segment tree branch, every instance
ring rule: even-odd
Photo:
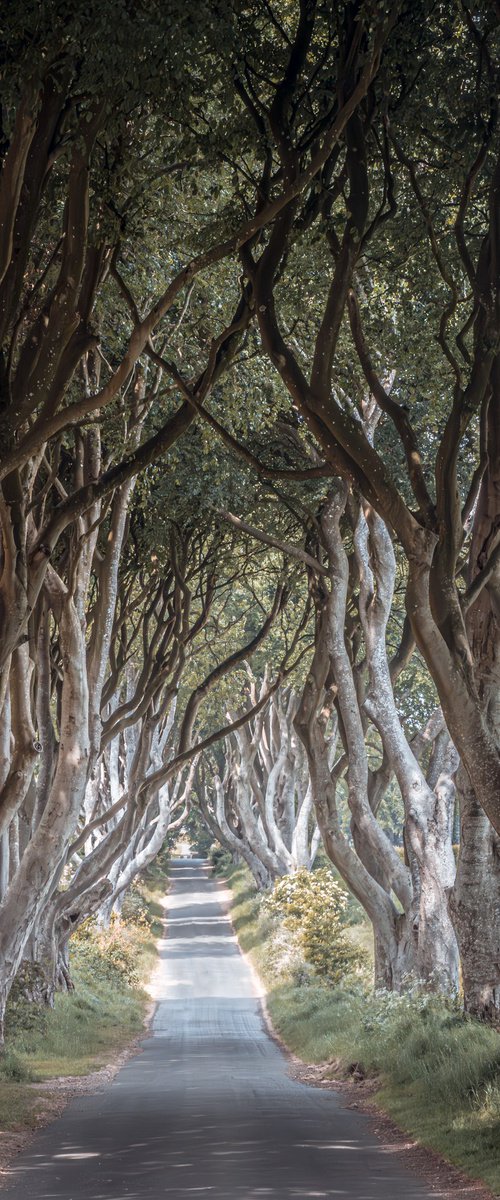
[[[243,521],[237,516],[226,510],[216,510],[218,515],[242,532],[284,553],[299,560],[319,574],[328,575],[328,571],[319,560],[309,554],[301,548],[280,540]]]

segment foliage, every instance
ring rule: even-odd
[[[356,420],[368,387],[361,354],[354,352],[343,305],[351,282],[380,381],[392,376],[398,418],[395,429],[388,399],[377,436],[375,470],[364,442],[347,473],[390,519],[415,504],[398,427],[408,413],[413,424],[428,502],[417,520],[396,521],[397,588],[387,636],[391,655],[400,643],[408,571],[402,531],[424,529],[462,550],[449,575],[462,589],[467,546],[434,511],[436,454],[457,385],[463,392],[463,418],[455,447],[459,468],[443,511],[454,512],[478,463],[480,411],[490,394],[468,396],[469,365],[481,376],[498,331],[480,324],[494,280],[482,281],[481,261],[497,262],[485,239],[494,205],[488,198],[499,146],[491,80],[498,75],[498,23],[481,4],[449,6],[424,0],[403,7],[380,58],[380,74],[321,170],[282,213],[283,245],[279,251],[280,223],[195,269],[196,255],[278,194],[284,178],[304,173],[334,118],[339,92],[339,62],[360,71],[355,38],[347,55],[351,6],[315,4],[303,54],[288,56],[297,28],[297,5],[283,3],[279,22],[262,0],[236,5],[170,3],[132,6],[120,0],[81,5],[25,0],[7,16],[2,32],[6,73],[2,152],[6,156],[23,90],[35,131],[31,159],[40,158],[40,186],[6,187],[19,205],[6,300],[1,376],[8,448],[49,415],[58,437],[44,433],[30,469],[29,454],[16,485],[24,493],[22,513],[6,488],[4,512],[13,514],[12,543],[27,550],[26,529],[40,521],[40,546],[66,588],[72,585],[73,521],[88,509],[87,492],[50,543],[44,527],[87,476],[112,495],[109,464],[129,463],[136,438],[152,441],[214,359],[203,414],[170,447],[168,465],[148,457],[129,512],[119,583],[121,602],[112,649],[119,671],[138,667],[143,632],[137,613],[152,592],[151,625],[159,621],[167,565],[175,593],[181,581],[200,626],[182,644],[182,679],[172,680],[180,711],[224,655],[254,636],[285,572],[290,600],[265,643],[272,669],[312,642],[311,594],[319,612],[322,591],[281,545],[317,552],[317,520],[327,485],[324,477],[300,479],[303,468],[327,457],[331,470],[346,466],[320,437],[308,399],[289,392],[286,358],[265,349],[268,315],[276,310],[288,352],[306,375],[324,336],[322,321],[328,288],[346,249],[351,268],[335,291],[342,302],[330,332],[333,367],[326,391],[332,402],[334,445],[344,446],[334,421],[358,443]],[[272,969],[309,978],[301,963],[332,984],[362,961],[343,930],[347,918],[330,871],[279,885],[266,910],[276,918]],[[127,920],[104,931],[82,925],[76,939],[76,968],[103,981],[135,984],[135,949],[141,939],[140,904],[131,899]],[[435,689],[416,654],[397,681],[397,699],[408,733],[414,733],[435,704]],[[59,745],[64,654],[58,655],[57,614],[52,613],[49,688],[33,663],[33,719],[41,717],[38,697],[51,693],[47,724]],[[187,261],[190,271],[141,348],[118,384],[111,386],[133,329]],[[248,699],[246,669],[240,664],[204,697],[196,737],[221,725],[238,689]],[[101,556],[112,538],[112,515],[105,505],[88,519],[100,529],[85,616],[90,641],[98,628]],[[346,634],[360,683],[367,671],[354,570]],[[95,134],[88,133],[89,209],[80,183],[81,216],[75,227],[70,204],[84,132],[95,112]],[[379,824],[400,842],[403,812],[399,787],[391,781],[378,814]],[[250,325],[214,349],[240,298],[243,279]],[[258,275],[264,279],[271,246],[273,303],[259,304],[251,256],[263,256]],[[271,533],[274,549],[228,525],[227,508]],[[359,46],[369,45],[384,6],[360,5]],[[37,557],[18,552],[23,596],[38,594],[44,572],[25,583]],[[369,764],[373,774],[384,761],[380,735],[370,729]],[[21,989],[11,1000],[10,1026],[29,1023]],[[17,620],[8,573],[11,555],[3,553],[7,607]],[[351,824],[343,778],[338,787],[343,829]],[[63,416],[69,401],[81,401],[82,422]],[[27,610],[11,645],[26,646]],[[209,839],[193,816],[198,849],[208,850]],[[97,415],[94,399],[101,383],[110,395]],[[80,244],[76,271],[66,259],[73,240]],[[149,640],[151,677],[163,667]],[[355,156],[366,166],[366,180],[357,186]],[[366,193],[366,210],[357,229],[356,208]],[[41,611],[33,609],[30,655]],[[142,379],[145,391],[139,422],[136,409]],[[52,347],[68,350],[59,369]],[[442,617],[439,631],[463,625]],[[280,162],[285,142],[294,164]],[[439,583],[439,605],[449,594]],[[66,220],[78,231],[67,237]]]
[[[278,881],[263,903],[265,913],[281,921],[285,929],[291,934],[302,952],[305,962],[311,966],[319,977],[330,983],[337,983],[365,963],[365,956],[360,950],[355,948],[346,936],[343,921],[347,906],[347,898],[345,892],[335,880],[328,866],[312,872],[301,870],[293,875],[284,877]]]
[[[185,832],[188,838],[193,851],[201,857],[209,857],[211,860],[211,851],[213,844],[213,839],[212,835],[203,822],[196,806],[190,810],[182,831]]]
[[[362,906],[353,894],[345,889],[345,886],[340,875],[336,869],[331,863],[322,843],[320,845],[317,852],[313,869],[315,872],[320,869],[327,868],[331,873],[333,878],[344,892],[346,903],[343,919],[345,926],[355,926],[367,921],[366,914]]]
[[[215,874],[220,877],[226,875],[234,865],[233,857],[230,852],[226,850],[217,843],[213,843],[210,848],[209,859],[213,867]]]
[[[245,864],[235,866],[228,861],[224,873],[232,894],[231,917],[241,945],[245,952],[250,952],[262,977],[269,986],[274,987],[281,978],[292,978],[297,985],[308,983],[317,978],[314,967],[305,961],[304,952],[295,933],[285,928],[284,922],[268,914],[262,893],[258,892]],[[359,911],[356,915],[357,924],[343,926],[345,939],[350,942],[356,951],[361,948],[363,961],[369,961],[371,952],[368,947],[373,945],[371,927],[365,922],[361,923]],[[325,870],[335,879],[335,874],[328,866]]]
[[[15,1052],[16,1051],[8,1050],[0,1056],[0,1079],[11,1082],[20,1083],[31,1081],[33,1077],[32,1073],[29,1068]]]
[[[137,915],[133,922],[123,922],[113,914],[108,928],[100,929],[93,918],[88,918],[76,932],[73,941],[75,966],[96,978],[134,986],[138,984],[137,965],[137,943],[143,935],[149,932],[149,925],[145,919]]]

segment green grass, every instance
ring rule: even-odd
[[[105,953],[96,952],[91,938],[86,942],[76,943],[72,958],[73,992],[57,995],[54,1009],[39,1007],[17,997],[8,1010],[6,1026],[6,1050],[0,1057],[0,1130],[15,1130],[34,1127],[43,1101],[42,1091],[35,1084],[60,1076],[82,1076],[100,1068],[121,1052],[142,1029],[149,998],[141,985],[147,981],[155,964],[156,954],[155,939],[160,935],[163,910],[159,902],[166,889],[165,862],[161,860],[148,870],[124,908],[124,921],[127,926],[125,966],[132,961],[134,973],[129,975],[111,967]]]
[[[334,988],[319,984],[298,985],[273,979],[266,966],[270,958],[270,926],[259,914],[259,899],[245,869],[238,866],[226,876],[233,895],[232,917],[241,945],[249,953],[268,991],[268,1005],[273,1024],[288,1047],[306,1063],[330,1062],[332,1078],[347,1073],[354,1062],[360,1063],[368,1076],[378,1079],[377,1103],[388,1112],[403,1129],[477,1179],[484,1181],[496,1195],[500,1195],[500,1037],[494,1029],[463,1017],[459,1010],[434,997],[417,992],[401,997],[381,993],[374,995],[358,981]],[[367,929],[359,925],[351,927],[355,935],[367,944]]]
[[[363,920],[354,925],[347,926],[346,934],[355,946],[364,951],[371,967],[373,967],[374,959],[374,950],[373,933],[371,923],[366,920]]]

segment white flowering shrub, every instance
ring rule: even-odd
[[[277,922],[276,918],[266,915],[265,919],[268,923],[266,949],[266,970],[273,979],[282,982],[290,982],[297,986],[301,986],[310,982],[314,976],[314,970],[305,960],[303,952],[298,935],[285,927],[283,923]]]

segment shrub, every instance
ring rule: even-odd
[[[138,982],[137,969],[137,954],[138,944],[149,927],[147,921],[141,916],[132,921],[125,922],[113,917],[108,928],[99,928],[93,918],[87,919],[74,934],[73,943],[75,965],[86,974],[127,986],[137,986]]]
[[[6,1050],[0,1056],[0,1078],[11,1083],[22,1083],[32,1081],[33,1075],[28,1066],[20,1058],[14,1051]]]
[[[148,918],[148,913],[147,904],[136,881],[133,882],[132,886],[126,894],[121,911],[120,921],[127,924],[131,923],[139,926],[144,930],[146,926],[150,927],[150,922]]]
[[[309,983],[314,975],[314,970],[306,961],[297,933],[287,928],[284,923],[277,924],[275,918],[267,929],[266,954],[266,973],[274,980],[286,979],[296,986],[303,986]],[[265,929],[262,919],[259,926]]]
[[[209,855],[209,860],[213,867],[214,873],[218,876],[224,876],[234,865],[234,861],[230,852],[215,842],[210,848]]]
[[[366,963],[366,954],[350,942],[345,933],[346,894],[333,877],[329,868],[325,867],[312,872],[303,869],[292,875],[280,879],[263,903],[265,913],[278,919],[294,938],[306,964],[313,968],[318,976],[331,984],[336,984]]]

